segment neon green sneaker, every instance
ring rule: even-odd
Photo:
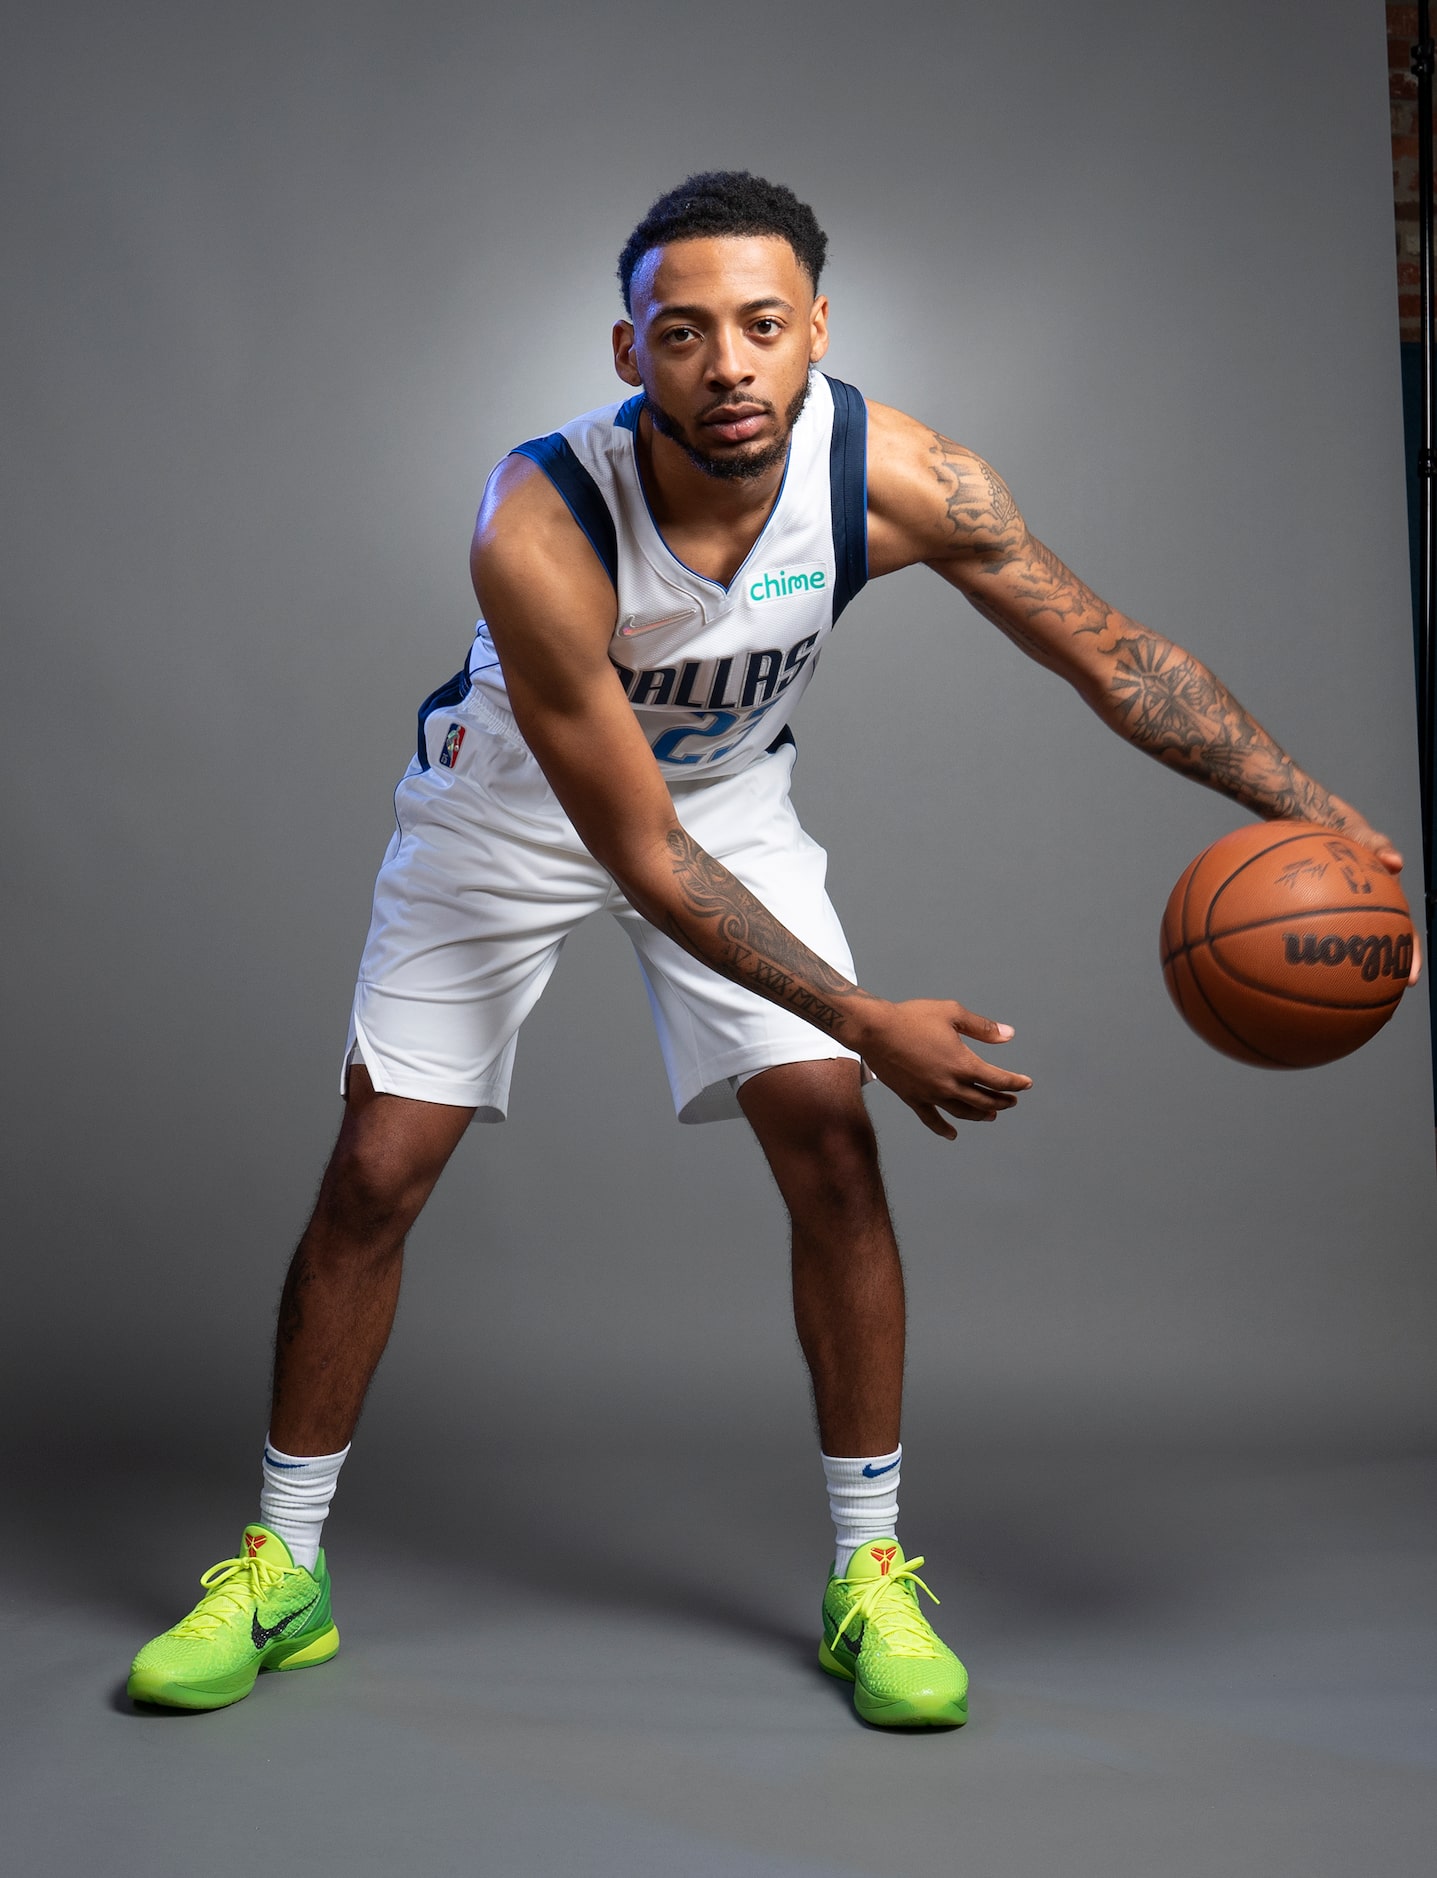
[[[340,1635],[331,1620],[330,1581],[322,1549],[313,1573],[296,1564],[282,1538],[265,1527],[253,1523],[244,1530],[241,1554],[212,1566],[200,1579],[207,1595],[177,1625],[145,1645],[134,1660],[126,1688],[131,1699],[178,1709],[209,1710],[235,1703],[250,1693],[260,1669],[290,1670],[325,1662],[337,1653]]]
[[[843,1579],[830,1575],[823,1602],[823,1637],[819,1651],[820,1666],[830,1674],[854,1683],[854,1707],[865,1720],[877,1726],[911,1728],[960,1726],[968,1720],[968,1675],[962,1663],[936,1634],[918,1607],[915,1585],[939,1602],[916,1575],[923,1558],[907,1561],[895,1538],[885,1537],[858,1547]]]

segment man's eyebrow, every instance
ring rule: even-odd
[[[674,317],[701,320],[712,316],[712,309],[688,304],[665,304],[655,309],[650,316],[650,322]],[[771,295],[758,298],[742,304],[737,310],[740,316],[751,316],[766,309],[776,309],[788,313],[796,311],[792,305],[777,295]]]

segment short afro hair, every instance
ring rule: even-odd
[[[656,200],[630,235],[620,255],[617,269],[626,311],[631,311],[631,281],[640,259],[652,249],[679,239],[721,236],[775,236],[788,241],[816,290],[827,252],[827,239],[810,207],[799,200],[791,190],[745,171],[698,172]]]

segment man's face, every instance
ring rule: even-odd
[[[818,297],[789,243],[775,236],[684,238],[643,255],[631,282],[632,320],[615,323],[615,368],[626,384],[643,387],[654,428],[682,449],[694,465],[710,476],[728,480],[762,477],[784,460],[791,431],[807,395],[809,367],[827,352],[826,299]]]

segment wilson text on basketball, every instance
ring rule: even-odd
[[[1285,960],[1289,964],[1337,966],[1349,963],[1360,967],[1363,979],[1370,982],[1380,977],[1406,980],[1411,970],[1413,955],[1413,939],[1409,933],[1395,939],[1389,935],[1342,936],[1284,933]]]

